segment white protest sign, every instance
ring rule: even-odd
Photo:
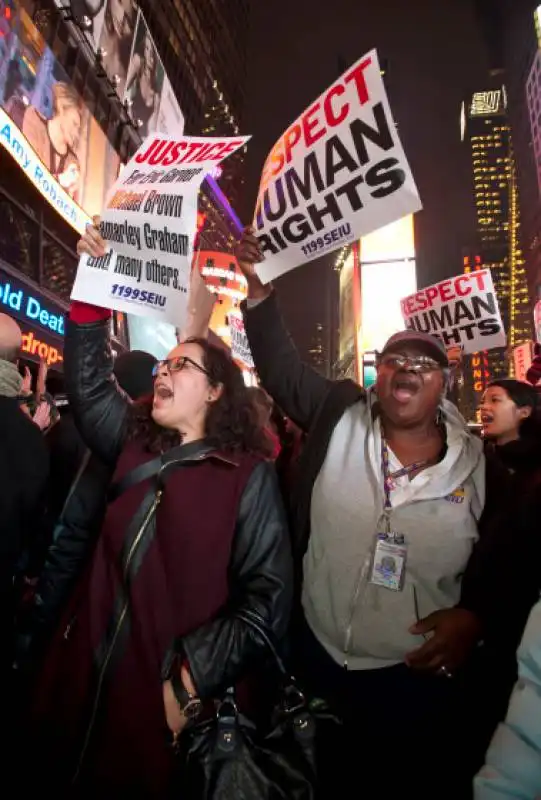
[[[243,318],[234,315],[229,315],[229,322],[231,338],[231,347],[232,357],[251,369],[255,368],[247,337],[245,330]]]
[[[401,301],[402,312],[406,327],[434,335],[441,339],[446,347],[461,346],[464,354],[506,346],[506,337],[490,270],[485,269],[461,275],[441,282],[423,289]]]
[[[256,268],[258,276],[265,283],[299,266],[356,240],[374,230],[421,209],[419,196],[393,121],[381,74],[376,51],[372,50],[351,67],[316,100],[285,132],[272,149],[264,166],[257,199],[253,225],[265,258]]]
[[[107,308],[154,318],[182,327],[185,320],[197,219],[198,194],[201,183],[212,168],[247,142],[249,137],[223,138],[188,137],[174,138],[160,134],[153,134],[147,138],[124,169],[108,194],[100,226],[101,234],[112,246],[104,257],[83,256],[80,260],[71,298]]]

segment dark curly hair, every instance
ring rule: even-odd
[[[222,386],[222,391],[218,399],[209,406],[205,422],[205,437],[209,444],[217,450],[229,452],[245,452],[268,458],[271,454],[271,446],[265,433],[259,424],[258,415],[239,368],[225,350],[209,343],[206,339],[193,337],[188,339],[183,343],[196,345],[202,349],[202,362],[207,372],[209,384],[213,387]],[[143,442],[149,451],[155,453],[163,452],[181,443],[182,439],[180,432],[161,427],[152,419],[152,395],[132,405],[128,428],[129,437]]]

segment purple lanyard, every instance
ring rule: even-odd
[[[382,433],[382,466],[384,493],[384,512],[387,518],[392,508],[391,495],[393,480],[409,475],[427,466],[431,462],[427,459],[419,462],[415,462],[408,466],[404,467],[393,473],[390,472],[390,467],[389,450],[384,436]]]

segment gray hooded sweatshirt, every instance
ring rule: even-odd
[[[406,654],[422,644],[423,639],[407,632],[417,620],[415,594],[420,619],[439,609],[455,606],[459,599],[461,579],[477,536],[477,523],[484,504],[485,474],[481,441],[470,434],[463,419],[454,405],[444,400],[442,407],[447,433],[447,453],[442,461],[424,470],[412,480],[398,479],[391,494],[391,529],[406,536],[407,552],[404,588],[398,592],[369,583],[376,534],[384,507],[380,422],[374,408],[376,397],[374,390],[369,390],[367,399],[347,409],[334,430],[324,462],[314,486],[311,507],[311,535],[304,561],[303,606],[308,624],[319,641],[336,662],[351,669],[373,669],[401,663]],[[402,466],[391,451],[390,471],[395,472]]]

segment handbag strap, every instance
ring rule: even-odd
[[[151,460],[137,466],[111,485],[108,494],[108,502],[113,502],[128,489],[135,485],[158,475],[161,470],[175,463],[188,461],[197,456],[202,457],[212,449],[204,440],[198,440],[184,445],[179,445]]]
[[[276,664],[278,669],[282,676],[291,679],[293,678],[287,669],[282,658],[279,653],[274,637],[268,631],[264,629],[260,622],[255,619],[247,612],[240,612],[236,616],[251,627],[265,643]]]

